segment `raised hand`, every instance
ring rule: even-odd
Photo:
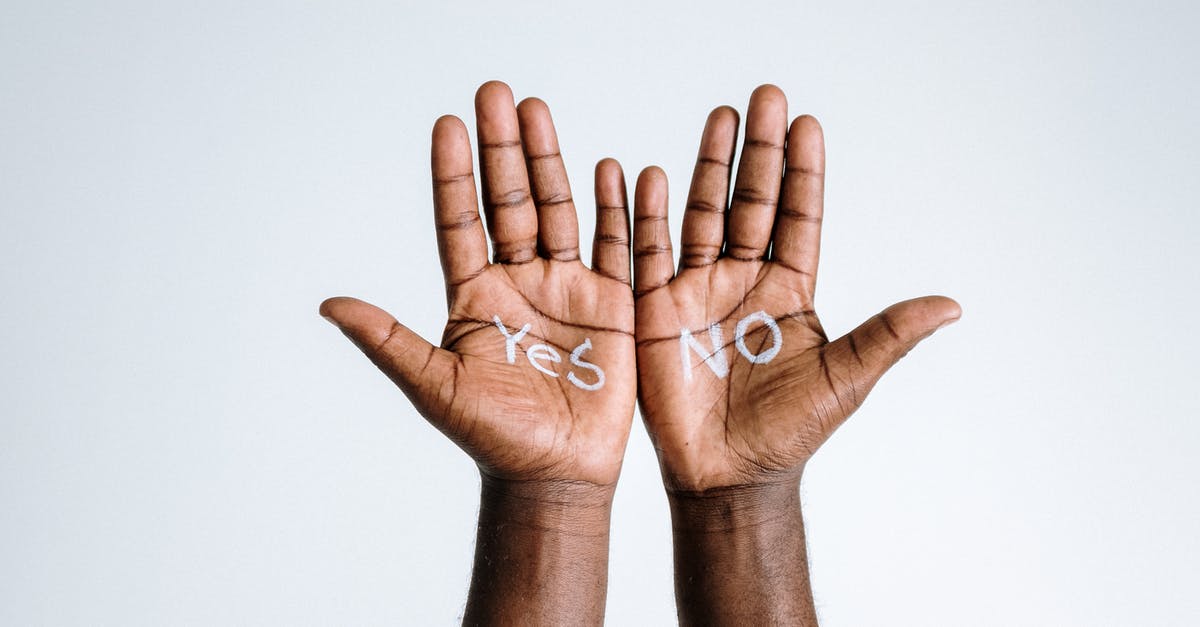
[[[350,298],[332,298],[322,304],[321,313],[335,322],[406,394],[423,416],[468,452],[487,475],[510,480],[568,480],[608,486],[616,482],[629,430],[635,393],[632,298],[629,286],[628,228],[622,174],[615,161],[602,161],[595,172],[598,213],[593,270],[581,264],[575,210],[549,109],[541,100],[527,99],[516,109],[507,85],[488,82],[476,95],[484,210],[495,256],[491,263],[477,205],[471,148],[464,124],[452,115],[439,118],[433,130],[432,164],[435,217],[449,313],[440,348],[436,348],[375,306]]]
[[[816,624],[807,572],[798,487],[804,465],[820,445],[858,408],[880,376],[924,337],[960,316],[959,306],[947,297],[931,296],[895,304],[831,343],[813,309],[823,207],[824,148],[821,128],[813,117],[800,116],[788,127],[786,98],[778,88],[763,85],[752,94],[747,115],[745,142],[731,195],[729,185],[738,125],[737,111],[724,106],[713,111],[706,123],[684,215],[679,266],[675,271],[668,227],[666,179],[661,170],[649,168],[640,175],[635,193],[634,250],[637,354],[640,404],[658,454],[675,524],[676,589],[681,621],[711,624]]]
[[[478,210],[470,144],[464,123],[449,115],[438,120],[433,129],[432,165],[435,220],[450,316],[439,348],[430,344],[380,309],[352,298],[329,298],[320,312],[336,324],[405,393],[423,416],[470,454],[481,470],[483,489],[474,573],[465,623],[575,624],[600,622],[604,609],[609,511],[630,428],[635,397],[634,313],[629,278],[629,228],[622,172],[615,161],[603,160],[596,168],[597,223],[592,269],[581,264],[575,210],[549,109],[540,100],[528,99],[515,108],[510,89],[495,81],[479,88],[476,99],[483,204],[494,255],[491,262]]]
[[[960,316],[956,302],[934,295],[895,304],[831,343],[813,308],[823,207],[824,146],[821,128],[813,117],[800,116],[788,128],[786,99],[779,89],[766,85],[754,91],[748,109],[745,140],[731,203],[727,201],[738,126],[737,111],[722,106],[707,119],[684,216],[679,271],[674,271],[667,217],[666,182],[661,170],[650,168],[639,179],[635,199],[634,247],[639,391],[644,416],[657,448],[668,489],[690,491],[779,480],[798,473],[806,460],[861,403],[880,376],[924,337]]]

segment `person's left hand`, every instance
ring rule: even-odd
[[[729,106],[714,109],[706,124],[683,219],[679,271],[674,270],[667,216],[667,182],[662,170],[649,167],[639,178],[635,195],[634,253],[640,405],[656,448],[668,492],[691,492],[782,483],[791,491],[809,457],[862,403],[880,377],[920,341],[961,315],[958,303],[943,296],[929,296],[893,304],[848,333],[830,342],[817,316],[814,305],[823,205],[825,155],[822,129],[812,116],[799,116],[788,126],[786,97],[777,87],[766,85],[754,91],[748,108],[744,146],[731,194],[730,181],[739,117]]]

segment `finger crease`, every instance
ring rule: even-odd
[[[485,264],[478,269],[470,273],[452,281],[447,282],[447,287],[458,287],[478,277],[486,271],[487,265]]]
[[[556,261],[574,261],[579,259],[579,254],[576,246],[568,246],[570,247],[552,248],[547,248],[543,249],[544,254]]]
[[[731,162],[711,157],[700,157],[697,161],[698,163],[714,165],[726,168],[727,169],[731,167]]]
[[[823,219],[822,215],[806,213],[800,210],[785,207],[781,207],[778,211],[778,215],[784,217],[802,222],[817,224],[821,223]]]
[[[435,177],[433,180],[435,186],[440,186],[449,185],[471,179],[473,179],[473,172],[466,172],[466,173],[441,177]]]
[[[840,403],[840,397],[834,384],[827,361],[826,354],[826,346],[822,346],[818,349],[818,353],[820,366],[830,390],[831,390]]]
[[[487,142],[481,142],[480,147],[484,149],[503,149],[516,147],[520,147],[521,143],[520,140],[501,140],[503,141]]]
[[[852,333],[847,335],[847,341],[853,355],[860,366],[863,365],[863,360],[858,349],[857,345]]]
[[[692,211],[704,213],[719,214],[724,214],[724,209],[720,208],[713,204],[703,200],[691,200],[685,207],[685,211]]]
[[[726,249],[726,257],[732,259],[740,261],[762,261],[765,251],[756,247],[730,243]]]
[[[733,201],[749,204],[768,206],[774,206],[777,202],[777,197],[766,195],[752,189],[736,188],[732,195]]]
[[[500,194],[498,197],[489,199],[488,207],[493,210],[498,209],[505,209],[515,207],[525,203],[531,199],[529,192],[523,189],[519,189]]]
[[[813,273],[798,267],[788,262],[778,258],[770,260],[775,264],[792,272],[806,276],[813,277]]]
[[[472,226],[480,221],[479,216],[477,212],[462,213],[457,220],[437,224],[438,229],[444,231],[461,230]]]
[[[497,262],[512,265],[517,265],[531,262],[536,259],[535,249],[536,237],[531,237],[520,241],[498,242],[494,242],[495,257]]]
[[[705,266],[715,263],[718,257],[715,255],[700,253],[686,253],[681,255],[681,265],[688,268],[693,268]]]
[[[748,148],[752,147],[770,149],[783,151],[784,145],[767,140],[752,138],[747,137],[745,141],[745,147]]]
[[[543,199],[536,199],[535,202],[537,205],[542,207],[560,205],[573,202],[573,198],[568,194],[565,195],[561,194],[553,195]]]
[[[670,254],[672,249],[668,246],[660,245],[652,245],[650,246],[640,247],[634,250],[633,255],[635,257],[642,257],[661,254]]]
[[[647,295],[660,289],[667,287],[669,281],[665,281],[658,284],[645,288],[639,288],[634,290],[635,300]],[[678,338],[670,338],[674,340]]]
[[[879,317],[883,325],[888,332],[895,340],[900,341],[901,337],[897,332],[887,314],[880,312]]]
[[[398,322],[393,322],[386,337],[376,346],[373,352],[380,353],[393,339],[397,332],[398,332],[404,327]]]

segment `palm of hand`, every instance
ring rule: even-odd
[[[666,214],[666,182],[660,171],[648,170],[637,182],[634,239],[637,347],[640,402],[669,490],[690,491],[792,479],[799,474],[808,458],[859,405],[884,371],[938,326],[958,317],[958,304],[940,296],[897,303],[836,341],[830,343],[813,309],[823,192],[824,148],[819,125],[805,115],[786,128],[786,103],[781,92],[770,86],[755,91],[748,113],[746,144],[728,212],[728,183],[737,129],[737,114],[728,108],[715,109],[706,126],[684,218],[680,270],[674,274]],[[720,326],[719,338],[709,331],[714,322]]]
[[[458,355],[450,378],[432,382],[438,386],[429,397],[430,413],[442,416],[443,430],[473,456],[485,470],[502,478],[569,478],[603,484],[615,482],[628,433],[635,390],[631,292],[627,285],[599,276],[576,262],[541,261],[513,266],[491,265],[484,273],[461,287],[444,333],[442,347]],[[512,363],[506,350],[508,337],[514,337]],[[571,363],[573,352],[584,366]]]
[[[708,267],[684,270],[669,286],[642,296],[638,303],[638,363],[654,365],[640,369],[640,400],[657,446],[665,457],[687,468],[679,477],[668,478],[683,487],[703,476],[705,484],[732,485],[750,482],[760,476],[787,471],[808,457],[824,439],[827,427],[854,409],[839,405],[838,389],[823,378],[826,338],[813,311],[780,275],[789,271],[768,264],[723,260]],[[735,337],[738,322],[757,312],[764,312],[776,321],[782,340],[777,353],[767,363],[754,363],[739,352]],[[686,328],[707,350],[712,347],[709,326],[719,324],[726,375],[720,376],[698,351],[681,351],[680,332]],[[765,356],[776,344],[770,328],[757,319],[742,337],[746,351],[755,356]]]

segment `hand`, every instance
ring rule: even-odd
[[[542,101],[528,98],[516,109],[510,89],[493,81],[479,88],[476,98],[484,208],[494,256],[491,264],[477,206],[471,148],[464,123],[452,116],[441,117],[433,128],[432,164],[435,217],[449,313],[440,348],[432,346],[381,309],[351,298],[332,298],[322,303],[320,312],[340,328],[402,389],[421,414],[472,456],[485,476],[512,481],[569,481],[610,487],[617,479],[631,423],[635,393],[632,296],[629,284],[628,222],[622,173],[615,161],[603,160],[596,168],[597,222],[592,270],[580,263],[575,211],[550,112]]]
[[[737,111],[725,106],[712,111],[705,126],[684,216],[679,271],[674,273],[668,227],[666,178],[660,170],[651,167],[640,175],[636,188],[634,240],[637,356],[641,408],[659,456],[668,491],[697,492],[726,487],[797,481],[804,464],[841,423],[857,409],[880,376],[924,337],[960,316],[959,306],[947,297],[931,296],[895,304],[831,343],[813,309],[823,205],[824,148],[821,128],[813,117],[800,116],[787,128],[787,101],[778,87],[762,86],[753,93],[747,115],[746,138],[728,211],[727,198],[738,125]]]
[[[805,462],[860,404],[879,377],[921,339],[960,315],[957,303],[944,297],[927,297],[893,305],[838,340],[830,343],[817,317],[813,303],[823,205],[824,150],[821,129],[813,117],[799,116],[788,129],[786,100],[778,88],[763,85],[752,95],[747,115],[746,138],[731,203],[727,203],[738,122],[737,112],[725,106],[714,110],[706,123],[684,216],[679,271],[675,273],[668,229],[666,179],[660,169],[649,168],[640,175],[636,188],[634,241],[637,355],[641,408],[658,453],[672,515],[677,605],[681,624],[817,624],[808,572],[799,483]]]
[[[629,284],[629,229],[623,175],[615,160],[601,160],[596,169],[597,226],[591,270],[580,262],[575,211],[550,112],[543,102],[529,98],[514,108],[511,90],[500,82],[485,83],[475,94],[483,201],[494,257],[491,264],[478,211],[470,143],[463,122],[449,115],[438,120],[433,129],[432,165],[435,217],[449,313],[440,348],[434,347],[380,309],[352,298],[332,298],[320,309],[401,388],[422,415],[471,455],[481,470],[481,500],[473,575],[463,624],[601,624],[605,608],[609,524],[612,498],[631,425],[635,393],[632,293]]]

